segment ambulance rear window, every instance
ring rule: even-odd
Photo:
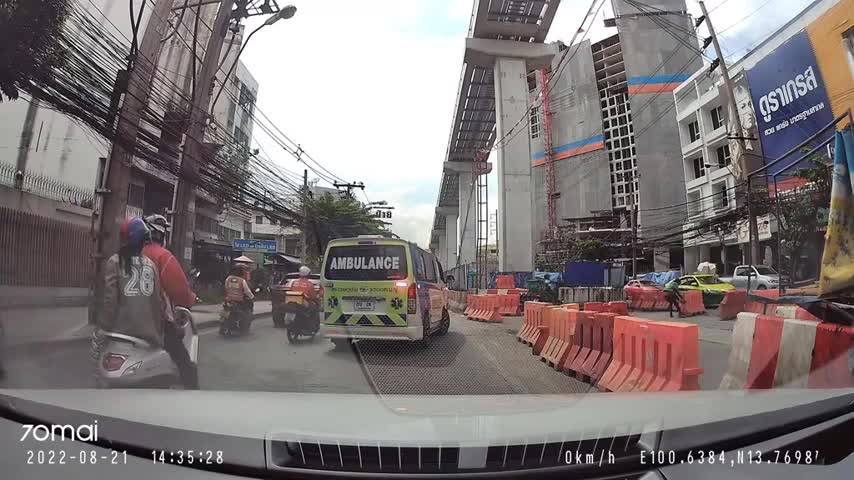
[[[355,246],[341,246],[331,247],[328,253],[324,269],[324,277],[329,280],[355,280],[364,281],[401,280],[407,278],[407,263],[405,247],[399,245],[359,245]]]

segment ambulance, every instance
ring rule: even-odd
[[[433,254],[420,248],[416,244],[400,239],[365,235],[357,237],[332,240],[328,246],[323,259],[320,278],[324,293],[324,309],[321,319],[321,334],[335,343],[336,347],[342,347],[357,339],[395,340],[416,342],[425,346],[433,335],[442,335],[448,332],[450,325],[445,277],[442,267]]]

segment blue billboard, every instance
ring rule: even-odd
[[[234,251],[235,250],[250,252],[276,253],[278,251],[277,244],[276,240],[237,239],[233,239],[232,243]]]
[[[825,86],[810,39],[806,32],[802,31],[792,37],[758,62],[755,66],[746,72],[756,117],[757,125],[766,164],[782,156],[805,141],[834,120]],[[768,174],[777,173],[802,154],[797,152],[769,169]],[[830,128],[825,134],[815,140],[810,147],[830,138],[835,130]]]

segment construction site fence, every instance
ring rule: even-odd
[[[25,172],[20,186],[21,190],[58,201],[90,209],[94,206],[95,194],[94,189],[87,189],[36,173],[30,172]],[[16,167],[7,163],[0,162],[0,183],[14,188],[15,184]]]
[[[0,285],[17,286],[62,287],[88,287],[91,269],[90,256],[92,245],[90,234],[88,229],[65,222],[20,211],[0,207]]]
[[[625,294],[623,288],[603,287],[561,287],[559,290],[559,298],[562,303],[604,302],[621,301],[625,301]]]

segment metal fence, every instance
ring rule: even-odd
[[[47,198],[70,204],[88,208],[93,208],[95,197],[94,189],[90,190],[49,177],[37,173],[25,172],[23,176],[22,190]],[[15,166],[5,163],[0,163],[0,183],[13,187],[15,186],[15,175],[17,171]]]
[[[90,265],[91,239],[88,229],[57,220],[28,213],[0,207],[0,285],[56,287],[87,287],[89,283]]]

